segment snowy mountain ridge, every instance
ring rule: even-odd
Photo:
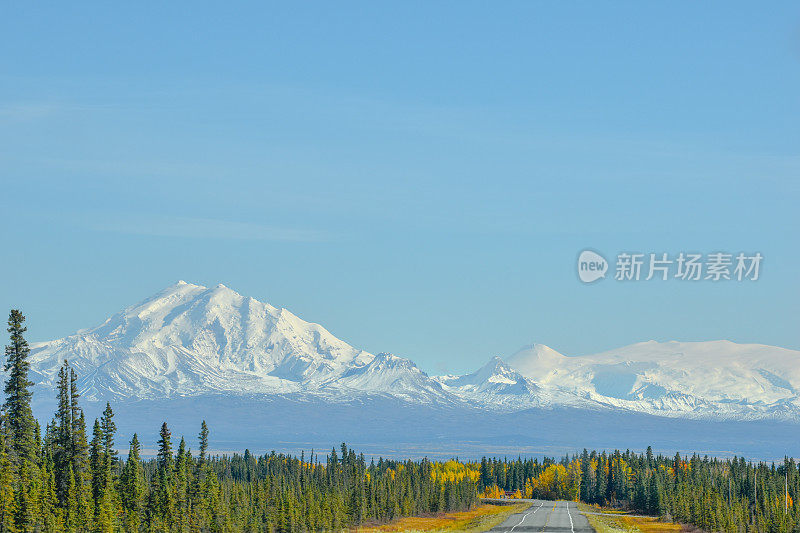
[[[738,344],[725,340],[698,342],[665,342],[647,341],[592,355],[567,357],[541,344],[525,347],[508,358],[508,363],[526,377],[546,388],[552,386],[607,406],[652,414],[701,418],[744,419],[773,418],[798,420],[800,415],[800,351],[758,344]]]
[[[735,419],[773,418],[800,421],[800,351],[755,344],[736,344],[728,341],[640,343],[594,355],[569,357],[541,344],[527,346],[504,360],[496,356],[475,372],[462,376],[429,376],[408,359],[385,353],[374,355],[345,343],[317,324],[307,322],[288,311],[242,295],[223,285],[209,288],[180,281],[136,305],[124,309],[99,326],[62,339],[31,345],[31,376],[40,388],[53,388],[59,367],[66,358],[78,373],[83,394],[90,399],[157,399],[215,394],[234,395],[308,395],[328,401],[346,400],[368,395],[383,395],[409,402],[445,406],[458,405],[509,411],[526,409],[568,407],[633,411],[672,417]]]
[[[313,391],[340,394],[351,388],[361,388],[376,393],[394,393],[404,377],[406,389],[416,389],[418,399],[440,394],[441,386],[422,372],[410,361],[386,354],[377,356],[355,348],[335,337],[320,325],[306,322],[290,312],[239,294],[223,285],[209,288],[181,281],[156,295],[113,316],[99,326],[62,339],[32,345],[31,362],[34,381],[45,386],[54,386],[58,368],[66,358],[80,375],[83,394],[90,399],[123,398],[154,398],[214,393],[243,394],[275,394]]]

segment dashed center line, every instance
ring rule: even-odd
[[[557,502],[555,502],[553,508],[548,516],[544,525],[540,531],[541,532],[542,532],[546,529],[548,524],[549,524],[549,520],[553,513],[553,512],[556,508]]]

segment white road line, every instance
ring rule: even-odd
[[[514,529],[522,524],[527,517],[527,516],[532,515],[533,515],[543,506],[543,502],[532,512],[534,513],[524,513],[522,518],[520,522],[509,530],[509,533],[514,531]]]
[[[573,522],[569,508],[570,504],[568,500],[566,503],[569,519],[570,520],[571,532],[574,533],[574,527]]]

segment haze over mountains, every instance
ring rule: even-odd
[[[54,387],[57,371],[65,358],[77,369],[84,398],[100,401],[165,400],[218,397],[304,398],[313,401],[345,403],[375,397],[433,408],[461,408],[500,411],[565,408],[598,411],[637,412],[669,417],[723,420],[800,420],[800,352],[777,347],[721,341],[697,342],[645,342],[594,355],[569,357],[538,343],[505,358],[494,357],[483,367],[465,376],[429,376],[408,359],[389,354],[371,354],[343,342],[321,326],[304,321],[292,313],[241,295],[223,285],[211,288],[180,282],[118,313],[99,326],[62,339],[32,345],[32,378],[40,390]]]

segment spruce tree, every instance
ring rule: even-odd
[[[54,446],[53,455],[56,492],[62,509],[67,506],[69,479],[72,469],[73,441],[72,432],[73,428],[72,419],[72,413],[70,401],[69,374],[70,369],[66,359],[58,373],[58,405],[55,419],[52,424]]]
[[[103,432],[99,422],[96,418],[93,428],[93,437],[90,446],[89,465],[91,477],[92,493],[95,510],[95,519],[97,520],[101,502],[104,496],[106,489],[105,485],[107,473],[107,465],[103,451]]]
[[[158,469],[157,478],[158,482],[154,492],[153,504],[155,515],[160,526],[167,529],[171,529],[173,525],[175,516],[175,477],[171,438],[171,433],[165,421],[160,429],[159,448],[157,457]]]
[[[85,418],[83,411],[80,407],[78,402],[80,395],[78,390],[77,377],[73,369],[69,369],[69,394],[71,425],[71,455],[73,468],[75,472],[76,479],[81,477],[85,473],[88,459],[88,447]]]
[[[176,525],[176,530],[183,530],[189,513],[189,504],[188,500],[189,490],[189,475],[188,466],[189,456],[183,436],[180,441],[175,464],[175,499],[177,524]]]
[[[119,461],[118,455],[114,447],[114,437],[117,427],[113,420],[114,414],[109,401],[107,403],[101,418],[100,423],[103,435],[103,449],[106,460],[108,461],[112,471],[113,471]]]
[[[166,422],[163,422],[160,432],[160,436],[158,442],[159,447],[158,456],[158,462],[160,470],[171,471],[173,467],[173,459],[171,437],[171,433]]]
[[[145,494],[144,475],[140,457],[141,449],[137,434],[134,434],[130,442],[129,454],[120,481],[120,489],[123,512],[123,523],[127,531],[139,531],[142,521],[142,516],[144,508]]]
[[[3,408],[6,416],[7,444],[8,453],[13,466],[18,468],[22,461],[34,462],[37,446],[35,439],[35,422],[31,408],[32,391],[29,389],[34,385],[28,378],[30,364],[28,358],[30,350],[28,344],[23,335],[28,330],[23,325],[25,318],[19,310],[13,309],[10,313],[8,320],[8,331],[10,335],[10,344],[5,347],[6,363],[4,369],[8,374],[5,389],[6,398]]]
[[[208,441],[209,431],[205,420],[203,420],[201,426],[201,430],[199,436],[199,451],[200,455],[199,458],[201,464],[205,462],[208,446]]]

